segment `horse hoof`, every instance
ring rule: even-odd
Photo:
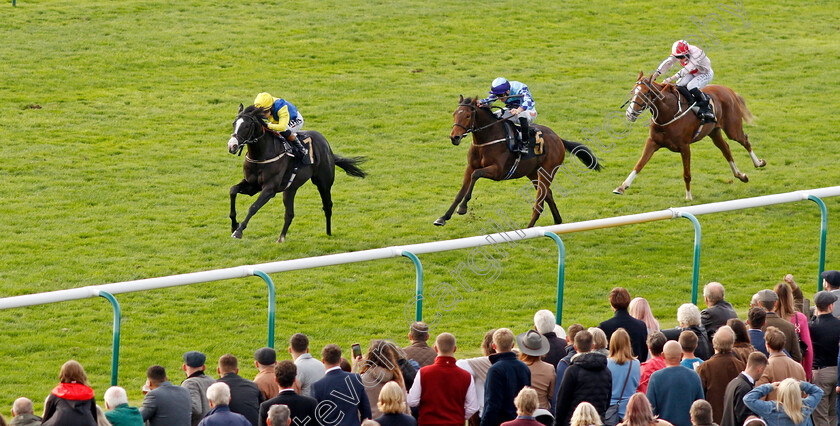
[[[764,159],[760,159],[758,165],[756,165],[756,168],[758,168],[766,166],[767,163],[766,162]]]
[[[281,236],[277,241],[277,243],[281,243],[285,242],[285,236]]]
[[[242,233],[240,232],[236,231],[230,236],[233,238],[238,239],[242,239]]]
[[[745,174],[740,175],[742,176],[738,176],[738,177],[741,181],[745,183],[749,182],[749,179],[747,175]]]
[[[466,206],[462,206],[458,208],[457,213],[457,214],[462,215],[466,214],[467,212],[467,208]]]
[[[444,226],[446,222],[447,221],[442,218],[439,218],[432,223],[436,226]]]
[[[624,188],[620,187],[618,187],[612,191],[614,192],[612,193],[619,195],[623,195],[624,193]]]

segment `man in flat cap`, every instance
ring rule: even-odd
[[[837,298],[831,291],[820,291],[815,294],[814,299],[817,315],[808,323],[811,332],[814,355],[812,378],[814,384],[823,390],[823,396],[813,413],[814,424],[824,424],[837,425],[837,415],[835,404],[837,393],[835,389],[837,378],[838,343],[840,345],[840,320],[832,314]]]
[[[259,372],[254,379],[254,383],[258,386],[265,400],[273,398],[278,395],[280,388],[275,379],[274,369],[276,364],[276,352],[273,348],[263,347],[255,352],[254,357],[256,366]]]
[[[192,413],[191,422],[192,426],[196,426],[201,420],[211,409],[209,402],[206,396],[206,392],[209,387],[215,383],[215,379],[204,374],[206,357],[203,353],[196,351],[190,351],[183,354],[184,363],[182,367],[187,377],[180,385],[190,391]]]
[[[775,311],[778,299],[777,295],[773,290],[765,289],[757,292],[759,306],[767,312],[764,329],[765,333],[767,328],[771,326],[775,327],[784,334],[785,340],[784,348],[795,362],[802,362],[803,357],[799,346],[798,337],[793,324],[787,319],[779,317]]]
[[[834,295],[838,299],[840,299],[840,271],[834,270],[827,270],[822,273],[821,276],[823,279],[823,285],[824,289]],[[835,303],[834,307],[832,312],[835,317],[840,317],[840,303]]]

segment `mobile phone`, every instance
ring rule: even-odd
[[[359,343],[355,343],[351,346],[352,348],[353,359],[360,357],[362,355],[361,350],[360,344]]]

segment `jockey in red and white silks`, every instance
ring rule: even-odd
[[[689,91],[700,110],[698,114],[703,122],[714,121],[714,116],[708,108],[708,100],[700,90],[710,83],[714,76],[710,60],[703,50],[696,46],[690,45],[686,40],[678,40],[672,46],[672,54],[661,63],[653,75],[654,79],[666,72],[678,61],[683,67],[676,73],[662,81],[667,84],[677,79],[677,87],[683,86]]]

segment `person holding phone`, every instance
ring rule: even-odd
[[[393,381],[398,384],[407,400],[407,392],[404,379],[398,363],[399,358],[393,345],[385,340],[373,340],[367,354],[363,359],[359,351],[359,356],[355,358],[358,371],[370,401],[378,401],[380,392],[386,384]],[[378,406],[371,406],[372,418],[378,418],[384,414]],[[405,414],[411,414],[407,406],[403,410]]]

